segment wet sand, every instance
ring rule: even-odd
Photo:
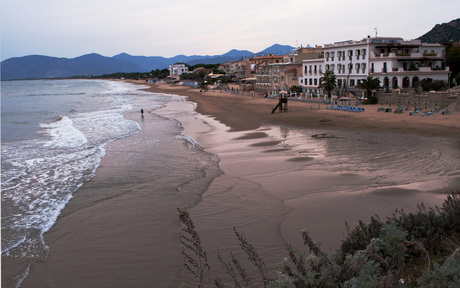
[[[377,189],[374,171],[329,171],[321,173],[308,168],[328,146],[327,141],[337,141],[349,133],[362,136],[366,141],[371,142],[366,133],[385,135],[399,135],[422,136],[437,141],[443,139],[460,146],[460,112],[426,118],[375,112],[377,106],[367,106],[364,113],[351,113],[325,110],[325,106],[308,103],[290,101],[288,113],[270,113],[277,100],[211,92],[201,93],[190,88],[153,85],[148,91],[183,95],[196,104],[197,118],[216,128],[211,131],[198,131],[184,123],[184,134],[194,137],[205,150],[219,156],[224,174],[214,180],[197,204],[189,209],[209,258],[213,272],[226,278],[216,259],[217,252],[229,261],[231,251],[244,262],[244,258],[232,229],[236,227],[253,244],[272,272],[280,269],[282,260],[286,255],[285,244],[290,243],[303,251],[299,230],[306,227],[314,240],[319,241],[325,253],[336,249],[345,235],[345,220],[353,227],[359,220],[368,221],[372,215],[388,216],[398,208],[413,212],[422,201],[427,206],[440,205],[448,192],[460,185],[460,171],[454,171],[442,181],[421,182],[417,185]],[[151,188],[149,164],[151,160],[148,146],[138,144],[148,142],[150,133],[147,114],[144,120],[141,132],[133,136],[110,143],[106,148],[107,152],[94,178],[83,186],[69,203],[53,228],[44,237],[51,250],[46,261],[32,265],[30,274],[21,287],[193,287],[193,278],[185,271],[180,253],[179,234],[180,227],[175,207],[151,206],[158,199],[149,199]],[[297,142],[304,128],[325,139],[313,139],[318,146],[308,150]],[[125,113],[127,118],[139,121],[137,110]],[[152,222],[163,225],[151,230]],[[249,273],[258,274],[251,267]]]

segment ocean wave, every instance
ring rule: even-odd
[[[71,149],[81,146],[86,143],[87,143],[87,139],[83,133],[79,130],[74,127],[73,122],[69,117],[63,116],[59,121],[49,124],[41,124],[41,127],[45,129],[45,133],[48,133],[51,137],[51,141],[47,141],[44,145],[48,147],[55,147]]]
[[[177,139],[185,140],[191,147],[201,149],[199,150],[203,150],[203,149],[198,142],[193,138],[187,135],[181,134],[177,135],[174,137]]]

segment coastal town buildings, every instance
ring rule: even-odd
[[[321,46],[313,47],[300,47],[295,51],[294,51],[289,54],[281,56],[275,55],[270,55],[258,57],[254,57],[255,65],[255,74],[256,80],[255,87],[258,92],[266,92],[284,90],[288,91],[293,85],[298,85],[300,76],[302,75],[302,61],[306,59],[317,59],[323,56],[323,50]]]
[[[334,93],[340,95],[351,95],[360,96],[364,93],[359,87],[360,82],[370,76],[380,79],[380,84],[385,90],[410,89],[418,89],[421,81],[440,80],[448,83],[450,70],[446,65],[446,51],[443,45],[436,43],[423,43],[419,40],[405,40],[399,37],[367,37],[358,41],[351,40],[338,42],[312,47],[301,47],[285,55],[278,55],[270,54],[222,64],[220,69],[238,80],[250,80],[255,82],[253,86],[255,91],[263,93],[275,93],[281,90],[289,90],[294,84],[302,87],[304,92],[308,94],[322,94],[320,82],[323,72],[331,71],[337,76],[337,86]]]
[[[388,89],[417,88],[421,80],[426,79],[448,81],[449,69],[445,65],[445,47],[436,43],[423,43],[419,40],[406,41],[398,37],[368,37],[359,41],[344,41],[324,45],[324,57],[321,61],[317,60],[303,60],[303,75],[299,80],[299,85],[309,92],[318,91],[319,87],[319,79],[323,71],[333,71],[337,78],[338,93],[357,93],[358,85],[362,79],[371,76],[380,80],[381,86]]]

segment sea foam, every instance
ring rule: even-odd
[[[49,133],[51,137],[51,141],[46,142],[44,146],[48,146],[59,148],[65,148],[70,149],[75,148],[87,143],[87,139],[83,133],[79,130],[75,128],[71,119],[64,115],[59,121],[49,124],[41,124],[41,127],[45,129],[46,132]]]

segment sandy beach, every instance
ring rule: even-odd
[[[151,86],[146,91],[186,96],[197,108],[193,118],[205,126],[188,125],[190,118],[178,119],[184,127],[184,134],[193,137],[204,150],[218,157],[222,174],[215,178],[200,198],[179,204],[189,210],[208,254],[212,275],[220,275],[225,282],[225,273],[217,259],[217,252],[228,260],[231,252],[241,259],[245,257],[233,232],[233,227],[245,234],[263,259],[274,277],[286,253],[286,242],[304,251],[299,231],[306,228],[327,254],[337,249],[346,233],[345,221],[353,228],[359,220],[367,221],[376,214],[383,218],[400,209],[413,212],[422,201],[428,208],[441,204],[449,192],[460,188],[460,110],[448,115],[437,114],[433,117],[409,116],[407,112],[400,114],[377,112],[377,106],[364,106],[366,111],[358,113],[326,110],[326,105],[289,100],[288,113],[270,112],[278,100],[208,91],[201,94],[196,88],[132,82]],[[50,248],[48,259],[31,266],[30,273],[20,287],[194,287],[195,280],[185,270],[179,241],[180,225],[174,200],[167,205],[152,195],[152,177],[167,177],[152,172],[152,146],[147,144],[154,131],[150,113],[140,120],[138,107],[150,110],[147,100],[140,100],[124,117],[141,123],[141,133],[107,144],[106,154],[94,177],[81,188],[65,208],[54,226],[45,236],[45,241]],[[433,154],[438,145],[443,150]],[[249,273],[258,274],[251,267]]]

